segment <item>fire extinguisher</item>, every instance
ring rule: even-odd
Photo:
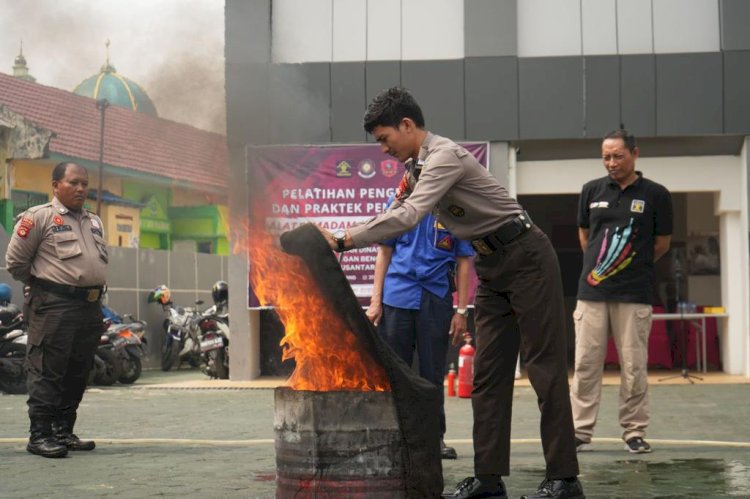
[[[455,384],[456,380],[456,376],[457,374],[455,369],[455,365],[451,362],[449,369],[447,377],[447,396],[452,397],[456,396],[456,388]]]
[[[463,398],[470,398],[473,389],[474,369],[474,359],[475,349],[471,344],[471,335],[467,332],[464,336],[465,345],[462,346],[459,352],[458,385],[458,397]]]

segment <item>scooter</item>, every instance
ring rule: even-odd
[[[103,303],[102,310],[108,328],[106,333],[109,337],[109,341],[113,347],[120,363],[120,374],[118,381],[124,384],[132,384],[140,377],[142,370],[142,363],[141,358],[146,355],[146,348],[147,342],[145,336],[146,322],[133,319],[132,315],[128,314],[120,315]]]
[[[11,303],[5,303],[0,306],[0,391],[10,394],[27,394],[26,373],[24,366],[27,340],[27,334],[23,321],[23,316],[19,307]]]
[[[121,374],[120,363],[109,335],[106,331],[100,337],[100,342],[95,352],[93,365],[89,375],[89,385],[95,384],[105,386],[111,386],[117,381]]]
[[[200,314],[200,319],[198,323],[201,333],[200,339],[201,365],[201,370],[208,376],[212,378],[225,379],[229,379],[229,337],[228,316],[219,314],[216,304]],[[199,306],[202,303],[196,302]]]
[[[132,322],[117,324],[112,324],[107,331],[109,338],[120,364],[120,374],[118,381],[124,384],[132,384],[140,377],[142,370],[142,363],[141,359],[146,353],[146,339],[144,336],[146,323],[142,321],[132,321]]]

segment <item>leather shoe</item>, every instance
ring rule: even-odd
[[[29,440],[26,448],[28,452],[34,454],[49,458],[60,458],[68,454],[68,449],[63,445],[57,442],[57,441],[52,435],[35,435],[33,433]]]
[[[441,444],[441,459],[449,459],[453,460],[457,459],[457,454],[456,450],[452,447],[447,446],[442,438],[440,442]]]
[[[576,476],[571,479],[544,479],[535,494],[521,496],[521,499],[547,499],[551,498],[558,499],[585,499],[582,487]]]
[[[441,499],[477,499],[484,498],[507,499],[507,496],[504,484],[501,479],[482,482],[476,477],[468,477],[457,484],[455,492],[449,493],[443,493]]]
[[[76,435],[72,433],[58,433],[56,437],[59,444],[64,445],[68,450],[77,451],[89,451],[95,449],[95,442],[92,440],[82,440]]]

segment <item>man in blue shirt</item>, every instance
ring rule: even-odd
[[[450,335],[458,339],[466,331],[468,313],[467,306],[472,257],[474,253],[470,243],[456,238],[441,225],[433,215],[428,214],[413,230],[395,238],[381,243],[376,261],[372,296],[367,315],[384,339],[404,362],[411,366],[415,347],[418,353],[420,375],[439,386],[442,401],[446,358]],[[446,429],[444,408],[441,401],[441,455],[443,459],[457,459],[456,449],[446,446],[443,439]],[[454,312],[453,308],[454,274],[459,308]]]

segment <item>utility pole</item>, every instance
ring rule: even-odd
[[[98,182],[97,195],[96,212],[97,216],[101,216],[101,208],[103,184],[103,167],[104,145],[105,115],[106,109],[110,105],[107,99],[100,99],[96,101],[96,106],[100,113],[101,118],[100,131],[100,146],[98,170]]]

